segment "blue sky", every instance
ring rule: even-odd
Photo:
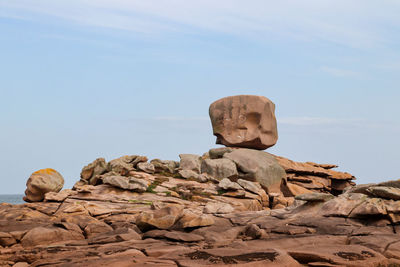
[[[268,151],[296,160],[339,164],[341,170],[353,173],[361,184],[399,178],[400,92],[400,1],[391,0],[376,1],[362,0],[347,1],[303,0],[261,1],[209,0],[198,1],[172,0],[159,1],[47,0],[1,0],[0,5],[0,124],[0,161],[2,186],[0,193],[23,193],[27,177],[37,169],[51,167],[60,171],[66,180],[65,188],[69,188],[78,180],[81,168],[99,156],[109,160],[127,154],[145,155],[150,158],[177,159],[180,153],[202,153],[216,146],[208,116],[208,104],[222,97],[239,94],[253,94],[266,96],[276,104],[279,133],[279,143]]]

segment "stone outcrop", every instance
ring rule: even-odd
[[[27,188],[25,194],[24,200],[28,202],[32,202],[41,201],[44,199],[46,193],[51,192],[59,192],[62,188],[64,184],[64,180],[60,173],[55,170],[50,168],[45,168],[47,169],[42,169],[35,172],[30,176],[26,184]]]
[[[277,126],[275,115],[275,104],[267,98],[262,96],[246,95],[239,95],[222,98],[212,103],[209,108],[209,113],[213,129],[213,133],[217,138],[216,143],[231,147],[242,147],[263,150],[273,146],[277,141],[278,137]]]
[[[82,181],[87,184],[95,185],[98,183],[99,177],[99,176],[107,171],[107,164],[104,158],[99,158],[94,161],[83,168],[80,175]]]
[[[324,192],[312,191],[292,198],[276,192],[266,192],[259,183],[239,178],[235,181],[225,178],[220,181],[211,179],[205,183],[180,177],[165,171],[150,174],[135,168],[124,175],[111,170],[100,175],[102,183],[95,185],[76,185],[73,190],[64,190],[58,193],[50,192],[46,194],[45,202],[19,205],[0,204],[0,266],[157,266],[220,266],[224,265],[253,266],[394,266],[400,265],[400,250],[398,232],[400,221],[400,201],[397,194],[400,180],[377,184],[362,185],[346,188],[345,192],[337,196]],[[282,164],[288,173],[315,175],[324,179],[347,176],[312,168],[330,170],[314,164],[308,169],[310,164],[291,162],[291,166]],[[144,187],[140,190],[130,187],[137,184]]]
[[[305,193],[298,189],[304,188],[311,191],[325,193],[330,193],[336,195],[341,194],[346,187],[353,186],[356,184],[351,180],[355,180],[354,176],[348,173],[335,171],[331,169],[338,167],[336,165],[326,164],[319,164],[310,162],[302,163],[293,161],[283,157],[275,156],[279,164],[282,166],[286,173],[285,189],[284,190],[287,196]]]
[[[260,151],[274,145],[277,139],[276,123],[273,103],[264,97],[252,96],[234,96],[215,101],[210,107],[210,116],[218,143],[228,146],[213,149],[202,155],[180,154],[180,162],[154,159],[149,162],[146,156],[128,155],[106,162],[104,158],[97,159],[83,168],[79,180],[72,189],[61,190],[64,180],[56,170],[46,169],[33,173],[28,181],[25,200],[30,203],[19,205],[0,203],[0,266],[14,267],[39,266],[227,266],[400,266],[400,180],[354,186],[354,175],[333,170],[337,165],[309,162],[301,163]]]
[[[58,190],[47,192],[43,191],[44,195],[34,201],[39,201],[43,200],[53,202],[62,201],[79,193],[91,193],[92,187],[107,184],[119,190],[126,190],[139,193],[148,192],[191,199],[192,197],[201,199],[205,196],[215,195],[215,197],[233,198],[242,202],[234,204],[238,207],[251,205],[256,210],[267,208],[283,208],[291,205],[297,195],[315,193],[326,193],[337,195],[343,192],[344,188],[354,185],[351,179],[356,179],[350,174],[331,170],[337,165],[296,162],[261,151],[238,148],[215,148],[201,156],[190,154],[181,154],[181,162],[155,159],[148,163],[146,156],[124,156],[107,163],[103,158],[97,159],[82,169],[81,178],[75,185],[73,190],[67,189],[57,194]],[[159,177],[166,177],[178,185],[178,181],[191,181],[205,184],[197,188],[173,186],[174,191],[164,185],[164,178]],[[369,194],[395,194],[395,190],[387,190],[383,186],[379,190],[371,188]],[[229,179],[234,186],[229,186],[225,178]],[[223,184],[219,184],[221,180],[225,180]],[[334,187],[342,182],[340,187]],[[363,191],[367,192],[365,187]]]
[[[154,191],[158,192],[170,192],[161,185],[162,181],[154,180],[154,177],[165,176],[171,178],[206,183],[205,187],[211,183],[215,185],[212,190],[217,190],[215,186],[227,177],[231,182],[238,182],[237,186],[244,190],[230,190],[221,194],[225,197],[246,198],[252,194],[260,198],[260,202],[263,207],[274,208],[281,208],[290,205],[296,195],[315,193],[326,193],[337,195],[343,192],[344,188],[353,185],[352,179],[356,179],[350,174],[334,171],[335,165],[311,163],[312,162],[303,163],[295,162],[285,158],[276,156],[263,151],[239,148],[214,148],[202,156],[191,154],[180,154],[181,162],[157,159],[147,162],[146,156],[124,156],[106,163],[101,157],[82,169],[80,181],[73,187],[80,191],[84,185],[95,185],[108,184],[121,189],[136,192]],[[63,200],[72,193],[64,190],[62,194],[50,194],[45,196],[48,201]],[[178,192],[173,191],[169,194],[192,195],[193,190],[189,188]],[[226,190],[221,186],[218,190]]]
[[[122,175],[126,175],[131,171],[135,170],[136,165],[141,162],[147,162],[147,157],[143,156],[133,155],[129,156],[127,155],[121,157],[117,159],[112,160],[108,163],[107,170],[108,171],[116,173]]]

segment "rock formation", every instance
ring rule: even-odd
[[[328,266],[400,266],[400,180],[376,184],[355,185],[353,175],[333,170],[337,165],[308,162],[300,163],[259,150],[275,145],[277,134],[273,103],[266,98],[254,96],[237,96],[221,99],[210,106],[210,115],[218,142],[231,147],[214,148],[202,155],[180,154],[180,162],[156,159],[149,161],[146,156],[128,155],[107,162],[104,158],[97,159],[83,168],[80,177],[72,189],[61,190],[64,181],[60,174],[50,168],[36,172],[27,181],[26,201],[33,202],[20,205],[0,204],[0,266],[155,266]]]
[[[278,139],[277,126],[275,115],[275,104],[266,97],[250,95],[239,95],[237,96],[226,97],[216,101],[210,105],[209,112],[214,134],[217,138],[216,143],[231,147],[240,147],[263,150],[275,145]]]
[[[27,188],[25,194],[24,200],[28,202],[34,202],[43,200],[46,193],[51,192],[59,192],[62,188],[64,184],[64,180],[60,173],[55,170],[50,168],[45,168],[47,169],[42,169],[35,172],[30,176],[26,184]]]
[[[239,157],[226,156],[232,153],[240,153],[241,149],[228,150],[212,149],[202,157],[194,155],[182,154],[180,162],[158,160],[147,162],[145,157],[128,156],[107,162],[103,159],[98,159],[82,169],[81,180],[71,189],[46,193],[44,201],[19,205],[0,204],[0,266],[119,266],[219,266],[232,264],[238,266],[396,266],[400,264],[399,230],[400,220],[400,180],[377,184],[352,186],[350,174],[333,171],[334,165],[296,162],[269,154],[268,160],[273,159],[284,171],[279,183],[281,191],[271,192],[256,179],[248,179],[257,176],[259,165],[252,165]],[[201,171],[204,161],[226,159],[236,167],[237,176],[220,178]],[[346,181],[349,185],[342,192],[339,187],[332,188],[332,180]],[[193,172],[194,177],[186,178],[179,174],[184,170]],[[140,161],[155,172],[149,173],[139,166]],[[90,180],[95,177],[97,182],[92,186]],[[315,187],[309,184],[329,184]],[[263,160],[265,153],[255,160]],[[134,164],[135,159],[142,159]]]

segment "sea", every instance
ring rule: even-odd
[[[26,202],[23,201],[23,194],[0,194],[0,203],[18,204],[22,204]]]

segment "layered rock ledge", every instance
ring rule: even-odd
[[[311,163],[300,163],[259,151],[255,154],[244,149],[223,148],[211,150],[203,156],[182,154],[180,162],[155,159],[149,162],[145,156],[126,156],[107,162],[103,159],[98,159],[83,168],[80,179],[72,189],[46,193],[43,202],[35,202],[18,205],[0,204],[0,266],[223,266],[400,266],[400,181],[355,186],[351,174],[334,171],[335,165]]]

